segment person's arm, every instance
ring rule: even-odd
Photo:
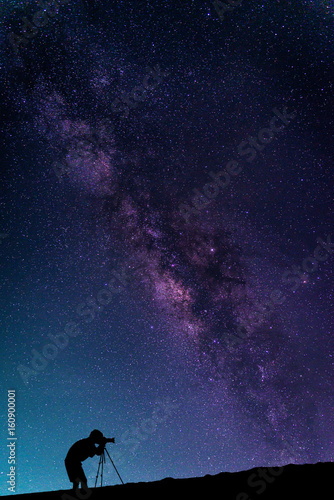
[[[94,447],[95,449],[95,454],[97,455],[101,455],[103,452],[105,445],[106,444],[102,443],[97,447],[98,448]]]
[[[90,446],[88,453],[88,456],[92,458],[93,457],[96,455],[101,455],[103,451],[105,445],[101,444],[97,447],[93,444],[95,443],[91,443]]]

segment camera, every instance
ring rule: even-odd
[[[108,443],[115,443],[115,438],[109,438],[103,437],[103,443],[104,445]]]

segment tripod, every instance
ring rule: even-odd
[[[102,488],[103,475],[103,471],[104,465],[106,462],[105,452],[106,452],[121,482],[123,485],[124,483],[112,459],[111,458],[109,453],[107,449],[105,448],[104,448],[102,453],[100,456],[96,478],[95,483],[95,488],[97,483],[99,474],[101,475],[101,486]]]

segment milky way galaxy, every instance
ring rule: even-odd
[[[1,241],[5,364],[1,374],[6,389],[16,389],[21,457],[19,493],[68,487],[63,461],[70,444],[96,428],[117,438],[113,451],[127,482],[211,474],[254,467],[333,460],[333,250],[332,137],[333,53],[332,9],[327,2],[258,2],[239,6],[220,17],[211,2],[125,2],[77,0],[62,5],[56,16],[15,53],[8,37],[1,40],[3,163],[2,228],[8,237]],[[37,370],[33,355],[70,321],[80,323],[80,332]],[[3,14],[6,33],[18,33],[22,16],[32,19],[37,6],[13,1]],[[137,431],[163,401],[171,405],[166,417],[149,432]],[[211,202],[204,195],[207,186],[230,162],[230,182],[213,188]],[[109,301],[101,291],[116,273],[123,284]],[[90,484],[95,476],[95,461],[84,465]],[[188,218],[180,208],[193,202],[196,207]],[[118,481],[109,470],[105,481],[114,483]],[[136,445],[129,447],[129,432]]]

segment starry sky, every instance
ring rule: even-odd
[[[70,488],[63,461],[70,446],[96,428],[117,441],[107,446],[124,482],[151,481],[169,477],[190,477],[255,467],[334,460],[333,381],[333,273],[334,259],[333,164],[334,2],[329,0],[233,1],[227,10],[223,2],[162,0],[63,0],[58,7],[47,5],[47,22],[38,1],[9,1],[1,5],[0,64],[1,162],[0,232],[2,337],[1,390],[5,408],[9,388],[16,391],[17,429],[17,494]],[[90,487],[94,484],[98,462],[97,456],[83,463]],[[6,494],[7,450],[2,446],[2,494]],[[104,473],[104,484],[117,484],[119,480],[110,463]],[[6,416],[3,412],[3,444],[7,437]]]

